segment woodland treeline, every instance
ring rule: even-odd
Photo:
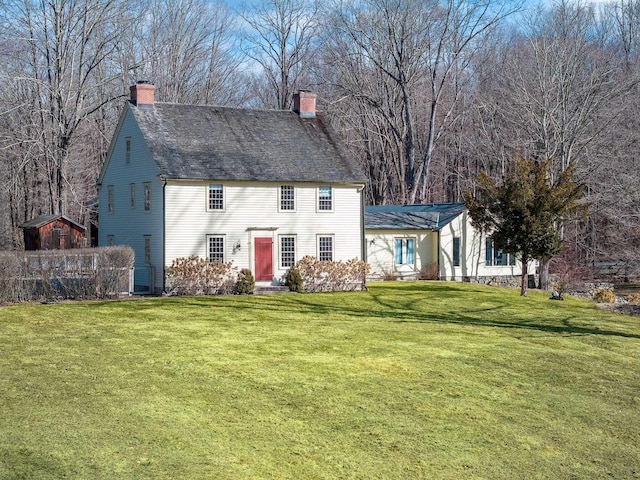
[[[363,0],[359,1],[265,0],[236,8],[206,0],[0,0],[0,201],[5,207],[0,214],[0,249],[23,248],[19,224],[41,213],[63,213],[80,222],[89,222],[88,201],[96,196],[96,181],[129,86],[142,78],[156,84],[156,101],[287,109],[297,88],[318,92],[319,109],[327,115],[368,176],[367,202],[372,204],[462,201],[465,190],[473,190],[475,176],[484,171],[498,179],[518,158],[552,160],[554,175],[573,165],[577,181],[586,183],[590,218],[563,227],[570,258],[587,265],[608,260],[630,265],[640,259],[640,95],[640,0],[621,0],[596,4],[570,0],[539,5],[503,0]]]

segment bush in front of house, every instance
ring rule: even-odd
[[[294,264],[287,272],[285,278],[285,284],[291,292],[303,293],[303,283],[302,278],[300,272]]]
[[[418,280],[438,280],[439,276],[439,271],[437,263],[431,263],[423,266],[420,271],[418,275]]]
[[[232,293],[237,275],[237,271],[231,262],[225,263],[218,261],[211,262],[206,259],[196,256],[176,258],[167,271],[167,277],[166,290],[168,295],[207,295]]]
[[[346,261],[321,261],[311,256],[305,256],[299,261],[294,266],[298,271],[302,280],[303,291],[310,292],[351,291],[365,289],[365,280],[370,267],[363,261],[356,259]]]
[[[627,296],[627,300],[629,304],[636,305],[640,305],[640,293],[634,293],[636,294],[631,294]]]
[[[0,303],[15,303],[27,301],[52,301],[62,299],[92,299],[113,297],[129,290],[129,276],[134,263],[134,251],[128,246],[115,246],[86,249],[58,250],[48,250],[21,252],[0,252]]]
[[[254,290],[255,286],[255,281],[252,273],[250,269],[244,268],[238,274],[238,276],[233,288],[233,293],[237,295],[243,295],[252,294]]]
[[[616,297],[614,293],[611,289],[597,289],[594,295],[594,301],[597,303],[610,303],[608,304],[616,303]]]

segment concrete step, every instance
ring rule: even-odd
[[[290,293],[288,286],[270,285],[260,285],[256,284],[253,293],[256,295],[277,294]]]

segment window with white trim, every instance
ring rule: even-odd
[[[224,210],[224,190],[222,184],[208,184],[208,210]]]
[[[145,182],[143,185],[144,211],[150,211],[151,209],[151,186],[150,182]]]
[[[414,238],[396,238],[394,244],[394,261],[395,265],[414,265],[415,261],[415,243],[416,243]]]
[[[486,238],[485,245],[485,258],[486,266],[514,266],[516,263],[516,259],[514,255],[506,253],[499,249],[496,249],[492,238]]]
[[[334,247],[333,242],[333,236],[318,236],[318,246],[317,244],[318,252],[318,259],[321,261],[333,261],[333,251]]]
[[[332,186],[319,186],[318,189],[318,211],[329,211],[333,210],[333,203]]]
[[[224,246],[225,240],[224,236],[218,236],[212,235],[207,237],[208,258],[210,262],[218,261],[220,262],[224,262]]]
[[[293,185],[281,185],[279,188],[280,195],[279,208],[282,211],[295,211],[295,190]]]
[[[292,235],[280,235],[280,264],[281,268],[289,268],[295,264],[296,237]]]

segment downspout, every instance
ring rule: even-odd
[[[437,221],[436,220],[437,236],[437,272],[438,270],[437,279],[441,280],[441,244],[441,230],[439,225],[440,217],[440,212],[438,212]]]
[[[364,194],[363,194],[365,186],[359,187],[360,201],[360,209],[361,219],[360,223],[361,247],[361,258],[363,262],[367,262],[366,248],[365,225],[364,198]],[[363,289],[366,289],[366,274],[363,280]]]
[[[162,233],[162,250],[161,255],[162,277],[162,292],[165,292],[166,270],[166,204],[166,195],[165,191],[166,187],[166,177],[160,177],[162,184]]]
[[[439,228],[437,231],[437,262],[438,280],[441,280],[441,272],[440,268],[441,262],[440,260],[441,256],[441,232]]]

